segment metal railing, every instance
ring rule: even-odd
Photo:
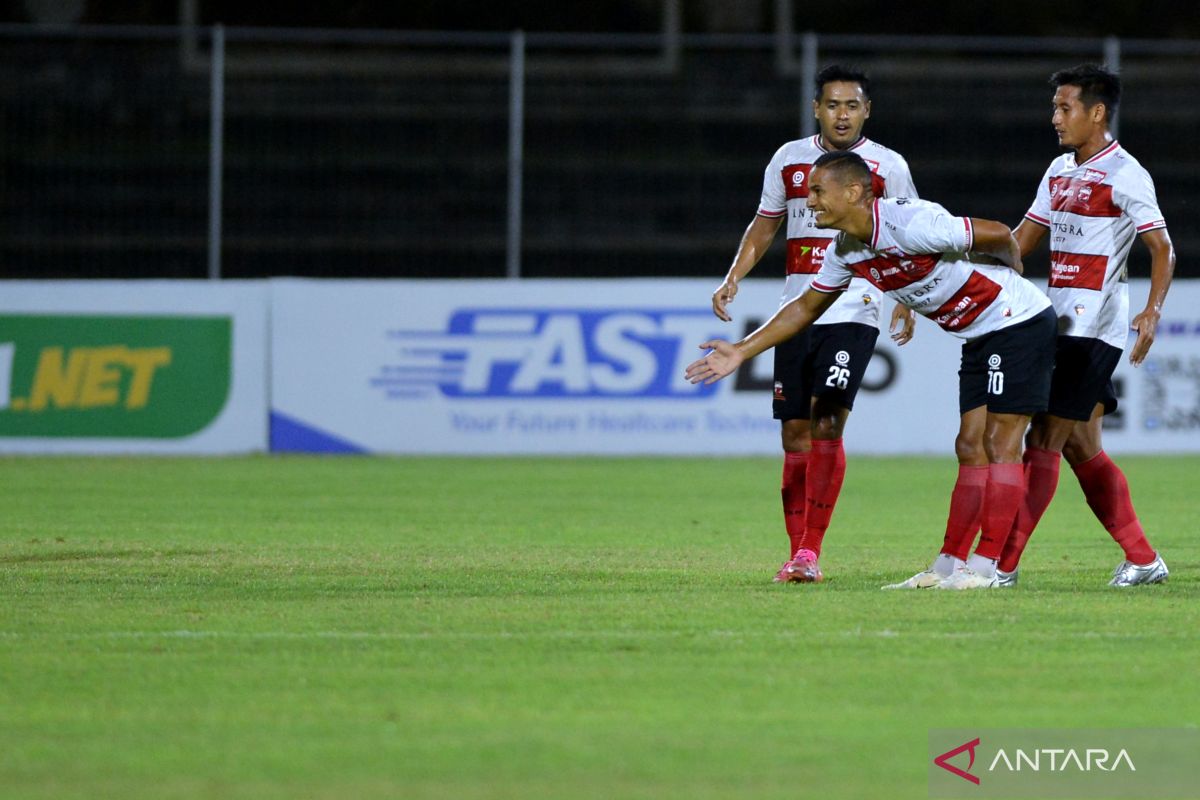
[[[875,78],[874,109],[866,133],[907,156],[920,192],[960,212],[1017,222],[1055,149],[1049,125],[1048,73],[1085,59],[1120,65],[1126,85],[1122,140],[1150,169],[1180,253],[1200,245],[1200,231],[1185,207],[1200,170],[1195,148],[1200,42],[1179,41],[868,36],[797,34],[781,22],[775,35],[680,35],[669,26],[653,35],[478,34],[240,29],[0,26],[0,86],[6,111],[0,124],[0,256],[10,277],[258,276],[275,274],[384,276],[715,275],[722,272],[757,201],[763,168],[779,143],[815,131],[809,104],[812,78],[820,65],[836,61],[859,63]]]

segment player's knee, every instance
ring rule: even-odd
[[[1063,448],[1063,456],[1072,467],[1089,460],[1099,453],[1102,448],[1100,441],[1086,437],[1071,437]]]
[[[1012,435],[1008,431],[996,430],[985,434],[983,444],[987,463],[1015,463],[1021,461],[1021,438],[1020,434]]]
[[[816,439],[827,440],[837,439],[842,437],[845,425],[845,418],[839,414],[814,416],[812,423],[812,438]]]
[[[955,441],[955,452],[959,462],[965,464],[986,464],[988,460],[987,454],[981,437],[976,435],[963,433],[960,432]]]
[[[811,429],[807,420],[785,420],[781,427],[781,439],[782,447],[785,452],[808,452],[811,448]]]

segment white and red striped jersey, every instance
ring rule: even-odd
[[[854,278],[861,277],[902,304],[936,322],[944,330],[967,341],[1028,320],[1051,305],[1041,290],[1009,268],[974,263],[966,256],[973,246],[973,229],[969,218],[952,216],[944,207],[929,201],[902,199],[876,199],[873,204],[874,228],[869,244],[843,233],[827,251],[822,268],[812,282],[812,289],[824,292],[842,291],[851,285]]]
[[[1054,159],[1039,185],[1036,198],[1025,218],[1051,229],[1051,269],[1048,292],[1060,321],[1060,335],[1096,338],[1122,350],[1126,345],[1129,323],[1127,260],[1136,234],[1167,227],[1157,202],[1154,184],[1148,172],[1116,142],[1080,164],[1072,153]]]
[[[770,219],[787,215],[787,274],[781,306],[804,293],[821,267],[826,248],[838,231],[816,228],[813,213],[807,209],[808,179],[813,163],[828,150],[822,147],[819,134],[784,144],[775,154],[765,171],[763,189],[757,213]],[[917,197],[908,165],[899,154],[863,136],[848,149],[863,157],[872,171],[873,190],[876,197]],[[878,327],[880,293],[866,281],[857,281],[817,323],[858,322]]]

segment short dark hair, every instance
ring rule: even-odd
[[[819,100],[822,96],[824,87],[827,83],[836,82],[844,82],[857,83],[861,87],[864,98],[870,99],[870,79],[865,72],[838,64],[834,64],[826,67],[817,74],[814,83],[815,92],[814,99]]]
[[[1121,92],[1121,81],[1117,74],[1100,65],[1089,63],[1084,63],[1071,68],[1058,71],[1051,76],[1050,82],[1053,87],[1076,86],[1080,88],[1080,100],[1087,109],[1097,104],[1103,104],[1106,109],[1106,121],[1111,123],[1116,114]]]
[[[856,153],[849,151],[830,151],[820,156],[813,164],[813,170],[820,168],[833,173],[837,180],[844,185],[858,183],[862,185],[867,193],[873,192],[871,172],[865,161]]]

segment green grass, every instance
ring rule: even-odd
[[[778,507],[778,461],[763,459],[0,459],[0,798],[539,798],[924,797],[929,727],[1176,727],[1200,723],[1200,697],[1195,690],[1200,498],[1194,487],[1200,458],[1122,458],[1145,526],[1173,569],[1170,584],[1120,592],[1104,585],[1121,553],[1091,516],[1069,471],[1027,555],[1016,591],[883,593],[877,587],[923,567],[939,546],[955,466],[948,460],[853,458],[822,561],[828,580],[820,586],[778,586],[769,581],[787,550]]]

